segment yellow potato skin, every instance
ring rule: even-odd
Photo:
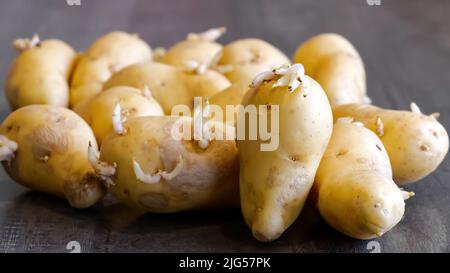
[[[229,80],[233,84],[240,82],[244,82],[249,85],[258,73],[269,70],[291,62],[285,54],[275,47],[267,42],[256,38],[250,38],[237,40],[228,44],[223,48],[221,56],[218,62],[218,66],[224,66],[229,68],[224,74]]]
[[[208,98],[218,93],[226,88],[230,85],[229,81],[219,73],[208,69],[204,74],[198,75],[193,73],[189,73],[183,70],[165,64],[152,62],[148,62],[129,66],[115,74],[105,83],[103,88],[106,89],[116,86],[130,86],[141,89],[146,86],[150,89],[153,96],[160,104],[166,114],[170,114],[173,106],[181,104],[186,105],[191,108],[193,107],[193,101],[195,96],[199,96],[204,98]]]
[[[265,41],[253,38],[246,39],[240,39],[224,46],[221,58],[219,60],[218,65],[230,65],[237,66],[249,64],[265,66],[265,70],[272,69],[274,68],[290,62],[288,57],[277,48]]]
[[[164,115],[163,109],[155,99],[151,97],[145,97],[142,90],[125,86],[118,86],[104,91],[100,93],[86,103],[81,103],[73,110],[77,113],[85,120],[92,129],[96,137],[98,143],[101,144],[102,140],[113,130],[112,119],[112,113],[117,103],[119,103],[121,108],[122,118],[128,119],[133,117],[144,116],[160,116]]]
[[[379,117],[383,123],[384,131],[380,138],[386,148],[388,154],[392,165],[394,181],[399,185],[405,185],[419,180],[426,176],[435,170],[444,159],[448,151],[449,142],[447,133],[444,127],[433,117],[415,113],[408,111],[401,111],[384,109],[374,106],[362,104],[348,104],[335,107],[333,111],[335,118],[350,116],[356,120],[362,122],[368,128],[377,134],[377,118]]]
[[[218,43],[212,41],[208,41],[203,39],[196,40],[185,40],[178,43],[168,49],[161,62],[181,68],[185,68],[185,61],[195,61],[205,65],[210,66],[214,60],[217,54],[219,54],[223,47],[223,46]]]
[[[326,92],[332,107],[340,104],[351,103],[364,103],[368,101],[366,94],[366,78],[364,65],[360,55],[351,43],[343,37],[334,33],[325,33],[313,37],[301,44],[297,49],[292,59],[294,63],[300,63],[304,65],[306,74],[317,80]]]
[[[74,208],[85,208],[92,205],[102,198],[106,191],[102,183],[95,177],[93,169],[88,160],[88,146],[90,141],[93,148],[98,150],[94,134],[83,119],[70,110],[59,106],[39,105],[31,105],[20,108],[9,115],[2,124],[0,128],[0,133],[18,144],[18,150],[10,163],[4,161],[3,165],[8,174],[17,182],[34,190],[54,195],[67,200]]]
[[[249,85],[245,82],[240,82],[233,84],[229,87],[213,96],[209,100],[210,104],[219,106],[223,110],[223,115],[222,120],[215,119],[216,121],[225,122],[230,125],[235,126],[237,113],[235,111],[233,115],[227,115],[226,109],[226,105],[235,106],[242,104],[242,99],[247,91],[249,90]]]
[[[127,133],[122,136],[111,133],[102,142],[100,160],[117,164],[117,171],[113,179],[114,184],[107,189],[116,196],[122,202],[145,212],[167,213],[195,209],[201,209],[237,207],[239,203],[238,172],[239,164],[237,147],[234,140],[213,140],[206,149],[200,149],[194,141],[186,140],[177,140],[171,137],[171,128],[177,120],[181,119],[191,125],[191,119],[187,117],[177,117],[165,116],[161,117],[141,117],[133,118],[124,123]],[[137,161],[145,173],[152,174],[159,170],[172,171],[180,155],[183,159],[184,164],[180,173],[171,180],[162,179],[159,183],[147,184],[137,179],[132,166],[133,159]]]
[[[45,104],[66,107],[69,105],[69,88],[68,83],[76,53],[69,45],[61,40],[44,40],[34,47],[23,52],[13,61],[8,74],[5,85],[5,90],[6,96],[11,107],[14,110],[23,106],[34,104]]]
[[[383,145],[377,136],[365,127],[356,125],[350,122],[336,122],[334,126],[333,133],[327,149],[321,161],[310,196],[315,201],[321,215],[332,227],[348,236],[359,239],[369,239],[378,237],[390,230],[400,221],[404,213],[405,206],[402,193],[392,179],[392,173],[389,158]]]
[[[101,91],[103,83],[109,79],[112,74],[129,65],[151,60],[152,56],[151,48],[142,40],[137,35],[116,31],[106,34],[95,41],[81,57],[74,71],[71,82],[70,101],[71,108],[74,108],[80,102],[91,98]]]
[[[272,88],[274,80],[266,82],[251,92],[248,99],[244,104],[265,105],[279,105],[279,147],[274,151],[260,151],[261,140],[238,140],[238,146],[240,154],[240,181],[241,207],[246,223],[250,227],[255,238],[260,241],[267,242],[277,239],[294,221],[301,211],[311,188],[321,158],[331,135],[332,127],[332,112],[326,96],[320,85],[310,77],[307,94],[302,85],[291,93],[284,87]]]

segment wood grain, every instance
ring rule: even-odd
[[[0,18],[0,74],[4,78],[15,53],[9,44],[15,37],[25,37],[37,32],[43,38],[56,37],[65,40],[81,51],[100,35],[116,29],[139,33],[153,47],[170,45],[184,37],[186,33],[222,25],[228,26],[228,34],[222,39],[224,43],[243,37],[258,37],[271,42],[288,54],[292,54],[299,43],[308,37],[323,32],[337,32],[349,38],[359,50],[365,62],[368,78],[369,94],[377,105],[405,110],[411,101],[416,101],[425,113],[441,112],[441,122],[450,129],[450,16],[450,0],[412,0],[382,1],[382,6],[368,6],[364,0],[337,1],[327,0],[314,1],[290,0],[279,1],[261,0],[195,0],[191,1],[139,0],[83,0],[80,7],[66,5],[65,1],[40,0],[1,1]],[[324,223],[312,208],[306,208],[297,221],[279,240],[270,244],[260,244],[253,239],[238,210],[232,211],[195,212],[166,215],[151,214],[135,219],[121,208],[106,200],[89,210],[78,211],[71,208],[64,202],[43,194],[28,191],[17,185],[0,170],[0,252],[68,252],[65,245],[72,240],[80,242],[82,252],[344,252],[367,252],[367,242],[350,239],[334,231]],[[407,202],[407,210],[403,221],[393,230],[378,240],[382,252],[450,252],[450,162],[448,157],[437,171],[419,183],[408,187],[417,195]],[[10,112],[3,95],[0,101],[0,114],[2,119]]]

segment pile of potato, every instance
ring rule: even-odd
[[[346,235],[363,240],[380,236],[394,227],[403,217],[406,199],[414,195],[399,187],[420,180],[436,169],[445,157],[449,144],[447,132],[437,119],[439,114],[423,115],[415,103],[411,103],[411,111],[388,110],[371,105],[367,96],[364,64],[359,54],[349,41],[336,34],[320,34],[302,43],[291,60],[277,48],[259,39],[243,39],[224,45],[215,41],[225,32],[223,27],[191,34],[167,50],[159,48],[154,50],[137,35],[123,32],[111,32],[95,41],[86,51],[79,53],[62,40],[17,39],[12,45],[20,52],[11,66],[5,85],[6,96],[13,111],[0,126],[0,158],[6,171],[15,181],[29,188],[65,199],[75,208],[86,208],[94,205],[109,191],[121,202],[141,212],[166,213],[198,209],[241,208],[245,220],[257,240],[266,242],[275,240],[295,221],[307,201],[314,205],[328,224]],[[191,127],[194,117],[171,114],[174,106],[182,105],[194,111],[194,97],[201,97],[225,110],[225,105],[279,106],[279,147],[273,151],[262,151],[259,146],[267,141],[259,137],[255,140],[181,140],[172,138],[171,129],[176,122]],[[235,133],[235,119],[214,121]]]

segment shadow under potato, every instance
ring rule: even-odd
[[[129,208],[119,203],[110,195],[91,208],[81,210],[70,207],[66,201],[44,194],[32,191],[27,191],[5,207],[3,218],[6,218],[6,222],[20,224],[20,229],[14,231],[28,243],[31,229],[34,233],[44,233],[47,242],[59,242],[62,233],[66,232],[73,225],[77,226],[74,231],[87,242],[91,241],[93,245],[89,251],[130,252],[191,252],[193,248],[198,252],[304,252],[312,250],[316,252],[326,252],[331,250],[335,252],[353,252],[362,247],[366,242],[351,239],[334,231],[320,217],[316,210],[307,204],[298,219],[279,239],[271,243],[261,243],[254,239],[241,214],[239,209],[229,210],[189,211],[170,214],[140,213]],[[7,227],[1,225],[0,230],[2,234],[8,233]]]

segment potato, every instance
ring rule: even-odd
[[[216,105],[220,107],[224,113],[223,120],[216,120],[220,122],[225,122],[230,125],[235,125],[237,112],[233,111],[234,115],[227,115],[227,105],[235,107],[242,104],[242,99],[247,91],[249,90],[249,85],[245,82],[237,82],[224,90],[216,94],[209,99],[209,103],[212,105]]]
[[[275,68],[290,62],[286,55],[272,45],[262,40],[251,38],[249,39],[245,39],[237,40],[227,45],[223,48],[221,56],[218,62],[218,68],[224,67],[225,69],[224,75],[233,83],[243,80],[249,83],[258,73]]]
[[[92,129],[96,137],[98,143],[101,144],[102,141],[113,128],[112,117],[113,113],[116,108],[118,103],[120,103],[121,111],[122,116],[127,119],[129,118],[141,116],[162,116],[164,113],[160,105],[151,95],[149,89],[145,90],[147,94],[142,91],[135,88],[124,86],[119,86],[103,91],[90,100],[85,103],[81,103],[73,110],[76,112],[87,122]]]
[[[105,83],[103,88],[106,89],[117,86],[131,86],[140,89],[146,86],[151,90],[153,96],[161,105],[166,114],[170,114],[173,106],[182,104],[193,108],[193,100],[196,95],[206,99],[223,90],[230,85],[229,81],[219,73],[212,70],[208,70],[204,71],[200,74],[190,72],[164,64],[151,62],[133,65],[122,70],[115,74]]]
[[[311,198],[315,201],[321,215],[327,223],[337,230],[351,237],[359,239],[369,239],[378,237],[390,230],[400,221],[404,213],[405,205],[404,200],[410,197],[414,193],[402,192],[392,180],[392,173],[388,155],[380,139],[372,132],[359,123],[352,123],[350,118],[341,118],[335,124],[330,142],[320,164],[312,191]]]
[[[225,69],[221,72],[221,66],[217,67],[219,72],[223,73],[232,84],[237,84],[242,82],[248,86],[252,81],[255,77],[258,74],[269,69],[267,65],[263,64],[245,64],[241,65],[230,65],[228,66],[224,65]]]
[[[258,75],[253,82],[253,90],[247,92],[248,98],[243,101],[245,105],[267,106],[273,109],[278,105],[279,119],[279,145],[275,150],[263,151],[261,145],[267,143],[260,136],[255,140],[238,140],[238,146],[240,154],[240,191],[242,211],[246,222],[251,229],[255,238],[260,241],[267,242],[278,238],[294,221],[301,211],[313,183],[314,177],[321,158],[331,135],[332,127],[332,112],[326,96],[320,85],[311,78],[303,74],[301,65],[297,64],[288,67],[284,67]],[[268,111],[269,115],[268,120],[272,120],[272,114]],[[249,125],[246,121],[246,131],[250,130]],[[277,125],[272,122],[271,129]],[[242,118],[240,113],[237,118]]]
[[[366,79],[364,65],[359,53],[349,41],[340,35],[332,33],[326,33],[312,37],[300,45],[296,51],[293,58],[293,63],[301,63],[305,66],[306,73],[316,80],[323,88],[327,94],[332,107],[340,104],[353,103],[369,103],[370,99],[366,95]]]
[[[104,139],[101,147],[100,160],[117,166],[116,176],[111,177],[112,183],[108,190],[116,196],[122,202],[145,212],[168,213],[193,209],[220,208],[237,207],[239,203],[238,180],[238,153],[234,139],[230,140],[212,140],[204,150],[193,140],[177,140],[170,132],[180,124],[190,127],[192,123],[191,117],[184,117],[162,116],[163,117],[139,117],[131,118],[123,124],[124,132],[120,135],[113,132]]]
[[[434,115],[426,116],[417,111],[417,107],[412,107],[416,112],[404,111],[399,111],[384,109],[369,105],[359,104],[347,104],[335,107],[334,112],[335,118],[350,116],[359,121],[378,135],[386,148],[388,154],[392,165],[394,181],[399,185],[403,185],[417,181],[434,171],[444,159],[449,147],[449,141],[447,133],[444,127],[439,123]]]
[[[0,158],[10,160],[2,163],[6,171],[15,181],[27,187],[37,191],[47,193],[67,200],[74,208],[86,208],[97,202],[106,192],[101,180],[97,177],[88,159],[88,148],[89,142],[94,150],[98,149],[94,134],[84,120],[73,112],[63,107],[46,105],[31,105],[20,108],[9,115],[2,124],[0,128],[0,134],[16,144],[15,150],[12,144],[7,145],[10,150],[9,156],[5,156],[5,152]]]
[[[215,41],[218,38],[225,32],[225,28],[216,28],[208,30],[202,33],[191,33],[182,41],[169,48],[162,58],[162,62],[174,66],[184,68],[186,61],[194,61],[209,67],[216,61],[216,57],[221,51],[223,46]]]
[[[23,106],[34,104],[46,104],[67,107],[69,103],[69,89],[68,82],[72,67],[76,54],[72,47],[60,40],[55,39],[40,41],[38,37],[34,36],[31,40],[25,39],[19,39],[14,41],[14,46],[20,51],[20,55],[14,60],[11,66],[6,80],[5,89],[7,98],[12,109],[14,110]]]
[[[75,69],[72,77],[70,95],[70,105],[73,109],[80,102],[91,98],[101,91],[103,83],[109,79],[112,74],[129,65],[151,60],[152,54],[150,47],[136,35],[118,31],[109,33],[95,41],[83,55],[79,61]]]

